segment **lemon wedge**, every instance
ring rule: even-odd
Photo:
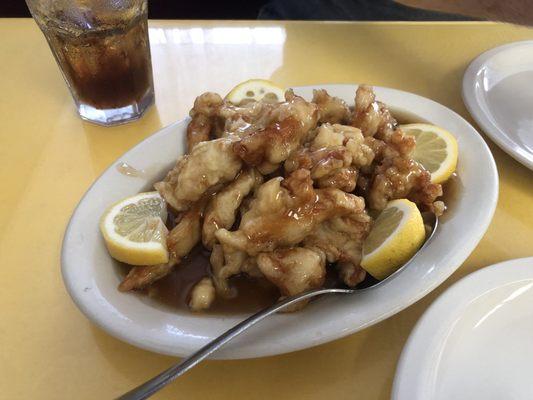
[[[458,146],[455,137],[449,132],[439,127],[429,124],[418,123],[400,126],[405,135],[415,136],[416,142],[416,147],[411,157],[421,164],[424,168],[431,173],[431,183],[443,183],[452,175],[456,168],[458,156]]]
[[[226,100],[237,105],[247,100],[253,100],[258,101],[263,99],[273,103],[283,101],[285,90],[269,80],[259,79],[252,79],[243,82],[234,87],[226,96]]]
[[[119,201],[108,208],[101,218],[100,223],[100,228],[110,255],[117,260],[132,265],[154,265],[168,262],[169,257],[166,242],[168,231],[164,222],[167,216],[166,202],[156,191],[138,194]]]
[[[361,265],[368,273],[377,279],[382,280],[394,272],[412,257],[424,242],[425,236],[425,230],[422,217],[415,203],[405,199],[390,201],[385,209],[380,213],[363,245],[363,254]]]

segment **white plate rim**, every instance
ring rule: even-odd
[[[406,301],[392,307],[369,320],[356,326],[350,326],[349,320],[343,321],[343,328],[337,331],[323,334],[294,343],[287,343],[278,342],[273,345],[257,347],[246,342],[239,347],[228,345],[229,349],[223,349],[213,358],[224,359],[233,359],[269,356],[308,348],[340,338],[370,326],[402,310],[424,296],[440,284],[456,270],[477,245],[488,228],[496,207],[498,195],[498,176],[495,162],[486,144],[474,128],[458,114],[442,105],[431,100],[411,93],[389,88],[375,87],[377,95],[388,93],[392,97],[407,99],[446,114],[467,131],[470,140],[474,140],[486,158],[489,178],[487,182],[488,201],[481,215],[479,225],[473,227],[474,231],[464,242],[460,253],[450,255],[447,266],[436,271],[433,280]],[[126,331],[116,326],[105,316],[101,314],[101,310],[96,310],[94,303],[87,302],[73,278],[73,261],[67,251],[76,215],[90,193],[101,178],[114,169],[114,166],[128,155],[161,136],[166,135],[174,128],[184,123],[184,119],[162,129],[133,147],[111,164],[90,187],[80,201],[73,214],[65,233],[61,257],[63,279],[68,292],[79,309],[93,322],[111,335],[140,348],[169,355],[184,356],[206,342],[208,338],[203,338],[194,342],[194,346],[187,344],[184,349],[174,349],[166,345],[162,345],[152,338]],[[355,92],[357,84],[330,84],[293,87],[297,92],[310,91],[314,88],[324,88],[334,95],[336,90],[350,90]],[[289,321],[294,320],[298,315],[282,316]],[[380,285],[382,290],[389,285]],[[369,290],[364,296],[373,293]]]
[[[495,55],[502,52],[518,46],[529,45],[533,47],[533,40],[524,40],[510,43],[488,50],[480,55],[471,62],[464,73],[462,85],[462,94],[464,103],[468,111],[479,125],[483,131],[492,140],[505,152],[519,162],[533,171],[533,155],[528,158],[514,149],[521,146],[499,128],[484,111],[477,101],[477,91],[475,87],[476,77],[485,64]]]
[[[402,351],[397,367],[392,389],[392,400],[424,400],[432,397],[438,361],[436,355],[441,354],[448,338],[454,328],[455,322],[459,319],[466,308],[473,302],[493,290],[506,285],[523,281],[533,281],[533,257],[525,257],[496,263],[476,271],[464,277],[450,287],[433,302],[418,321],[412,331]],[[416,374],[413,370],[412,365],[416,365]],[[429,353],[426,349],[433,349]]]

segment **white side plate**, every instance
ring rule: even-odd
[[[533,258],[523,258],[500,263],[468,275],[450,288],[433,303],[420,320],[413,331],[402,353],[393,387],[393,400],[446,400],[457,399],[480,400],[504,399],[513,400],[533,400]]]
[[[533,41],[524,41],[501,46],[484,53],[472,62],[465,73],[463,81],[463,95],[464,101],[470,113],[486,134],[508,154],[529,168],[533,170]]]
[[[425,295],[445,280],[470,254],[485,232],[491,220],[497,202],[498,182],[496,167],[490,151],[481,137],[463,118],[440,104],[413,94],[386,88],[375,88],[378,98],[395,109],[407,110],[454,133],[459,143],[458,191],[432,242],[421,252],[410,266],[384,284],[348,297],[335,296],[319,299],[299,313],[272,316],[216,353],[217,358],[245,358],[272,355],[303,349],[342,337],[376,323],[400,311]],[[98,179],[83,197],[73,215],[65,234],[62,253],[62,271],[65,284],[74,301],[87,317],[112,335],[136,346],[169,355],[184,356],[199,348],[246,316],[242,315],[196,315],[170,309],[144,296],[133,293],[121,293],[116,290],[121,278],[115,263],[108,254],[98,229],[98,220],[108,205],[124,197],[149,189],[154,182],[162,178],[183,151],[187,119],[161,130],[126,153]],[[333,94],[352,104],[357,85],[319,85]],[[146,178],[133,178],[120,174],[114,166],[120,162],[125,162],[136,168],[147,170]],[[312,97],[312,87],[301,87],[294,90],[308,99]]]

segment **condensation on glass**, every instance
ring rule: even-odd
[[[25,0],[32,14],[47,40],[73,96],[79,113],[83,119],[103,125],[112,125],[125,122],[139,118],[154,101],[153,81],[147,23],[147,0]]]

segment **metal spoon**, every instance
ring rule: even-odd
[[[411,259],[395,272],[385,279],[362,289],[352,288],[325,288],[313,290],[287,298],[267,308],[260,311],[231,328],[179,363],[171,367],[148,381],[117,398],[116,400],[142,400],[149,397],[196,365],[230,341],[257,323],[269,316],[287,307],[306,299],[325,294],[352,294],[358,291],[363,291],[381,284],[395,276],[411,262],[428,244],[433,237],[436,231],[438,223],[438,219],[434,214],[428,213],[424,213],[423,217],[425,222],[431,229],[424,244]]]

